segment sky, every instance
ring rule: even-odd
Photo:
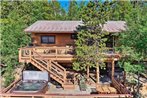
[[[73,0],[57,0],[66,11],[68,11],[69,6],[69,2]],[[79,2],[83,1],[89,2],[91,0],[74,0],[78,2],[76,3],[81,3]],[[106,0],[101,0],[102,2]],[[50,1],[52,0],[47,0]],[[111,1],[112,0],[110,0],[110,1]]]
[[[68,10],[69,4],[69,0],[58,0],[63,8],[66,10]]]
[[[70,0],[56,0],[59,1],[62,7],[67,11],[68,9]],[[83,1],[81,0],[75,0],[78,2],[76,3]],[[90,0],[83,0],[87,2]]]

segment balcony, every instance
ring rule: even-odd
[[[24,62],[28,60],[29,60],[30,56],[32,56],[36,58],[39,58],[37,54],[36,56],[33,52],[33,51],[38,53],[39,55],[48,60],[50,59],[51,60],[60,61],[58,62],[62,61],[60,62],[65,61],[72,61],[73,59],[74,54],[73,52],[73,48],[65,47],[23,47],[25,48],[20,48],[19,51],[19,62]]]
[[[51,59],[49,60],[54,60],[60,62],[68,62],[68,63],[73,61],[74,60],[74,56],[75,52],[73,47],[22,47],[24,48],[19,48],[19,62],[27,62],[30,58],[30,56],[32,56],[36,58],[39,58],[38,55],[35,54],[34,52],[35,52],[44,58],[48,60]],[[110,48],[106,48],[104,51],[105,58],[107,58],[107,60],[111,60],[112,58],[118,60],[120,57],[120,55],[116,53],[115,53],[114,49]]]

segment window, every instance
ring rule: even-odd
[[[35,42],[34,41],[34,38],[31,38],[31,43]]]
[[[41,36],[41,43],[46,44],[55,44],[55,36]]]
[[[77,39],[77,34],[71,34],[71,39]]]

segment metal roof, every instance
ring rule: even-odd
[[[106,21],[106,25],[105,23],[103,29],[104,30],[108,32],[120,32],[126,30],[126,22],[124,21],[109,21],[107,23]]]
[[[24,30],[25,32],[29,32],[42,33],[73,33],[78,29],[76,28],[80,25],[82,25],[82,21],[53,21],[42,20],[38,21],[33,24]],[[108,23],[107,21],[105,25],[104,23],[104,27],[103,30],[110,32],[122,32],[120,31],[125,30],[125,22],[123,21],[108,21]]]

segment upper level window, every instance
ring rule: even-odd
[[[46,44],[55,44],[55,36],[41,36],[41,43]]]
[[[71,34],[71,39],[77,39],[77,34],[73,33],[75,34]]]

